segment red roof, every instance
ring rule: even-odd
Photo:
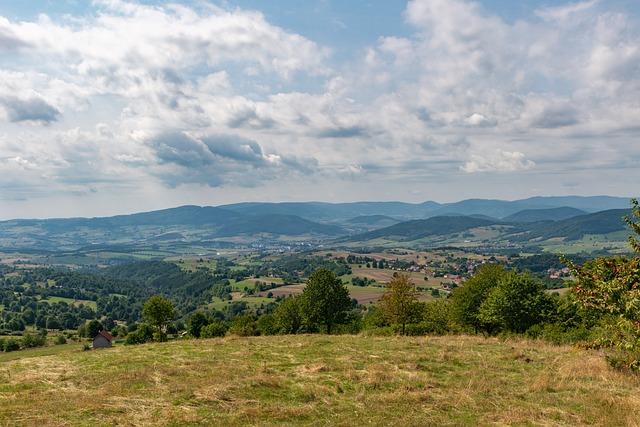
[[[110,342],[113,340],[113,336],[108,332],[104,330],[102,330],[97,334],[102,336]]]

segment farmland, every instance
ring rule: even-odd
[[[262,425],[287,424],[310,425],[349,425],[357,418],[359,424],[380,425],[508,424],[569,425],[636,425],[640,415],[640,379],[612,371],[601,356],[594,352],[518,339],[506,341],[465,336],[441,337],[283,336],[185,341],[117,348],[103,351],[83,352],[71,345],[60,346],[57,351],[28,350],[17,360],[0,360],[0,424],[23,425]]]

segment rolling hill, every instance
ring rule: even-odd
[[[457,233],[473,228],[487,226],[496,224],[496,221],[479,218],[463,216],[442,216],[419,220],[415,220],[404,222],[380,229],[369,232],[356,235],[349,238],[350,241],[364,241],[381,238],[390,240],[409,241],[415,240],[434,235],[443,235]]]
[[[530,209],[521,211],[503,218],[504,221],[511,222],[524,222],[557,221],[566,219],[586,214],[588,213],[582,210],[570,207],[558,207],[560,208],[540,209]]]
[[[255,216],[273,214],[295,215],[313,221],[346,221],[354,217],[382,215],[406,220],[411,219],[423,219],[428,217],[458,215],[470,216],[475,215],[482,215],[494,218],[503,218],[524,210],[548,209],[566,207],[577,209],[587,212],[594,212],[612,209],[621,209],[629,207],[629,199],[621,197],[597,196],[589,197],[567,196],[565,197],[536,197],[512,201],[479,199],[469,199],[451,203],[439,203],[431,201],[416,204],[399,202],[363,202],[341,203],[305,202],[264,203],[259,202],[234,204],[219,206],[220,208],[242,214]]]
[[[271,214],[258,216],[243,217],[221,227],[216,233],[217,236],[226,237],[241,235],[253,235],[263,233],[282,235],[298,236],[307,234],[311,234],[329,236],[337,236],[345,233],[343,229],[338,226],[318,223],[310,221],[294,215]]]
[[[76,250],[80,248],[140,245],[187,248],[200,243],[210,248],[221,238],[242,237],[242,241],[256,237],[278,239],[293,236],[298,238],[329,239],[354,234],[348,241],[370,240],[381,237],[392,240],[410,241],[429,236],[440,236],[462,232],[472,228],[501,224],[517,229],[518,234],[499,229],[478,238],[504,239],[520,242],[558,237],[575,240],[586,234],[605,234],[625,229],[620,219],[623,210],[573,216],[582,212],[575,206],[588,207],[590,212],[603,206],[620,205],[627,208],[628,199],[605,197],[570,197],[535,198],[513,201],[472,199],[448,204],[429,202],[417,204],[394,202],[318,203],[244,203],[214,207],[186,206],[135,214],[93,218],[23,219],[0,221],[0,249],[7,251],[24,250]]]
[[[627,229],[622,217],[630,214],[630,210],[626,209],[614,209],[575,217],[550,223],[545,223],[534,225],[524,236],[528,239],[539,239],[544,240],[554,238],[563,238],[568,241],[578,240],[587,235],[595,235],[611,233]]]

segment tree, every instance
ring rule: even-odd
[[[148,299],[143,305],[142,314],[143,318],[161,334],[165,334],[168,326],[175,316],[175,310],[172,302],[166,298],[157,295]]]
[[[636,256],[630,258],[623,257],[599,258],[586,262],[581,268],[566,259],[562,260],[571,268],[574,278],[571,289],[581,307],[589,313],[601,316],[611,316],[617,319],[614,333],[616,336],[611,338],[612,343],[624,350],[633,353],[627,366],[640,371],[640,240],[640,206],[635,198],[632,202],[632,214],[624,219],[633,233],[628,240]]]
[[[300,297],[290,297],[282,301],[273,313],[275,320],[276,327],[279,333],[288,334],[295,334],[300,330],[303,321],[300,304]]]
[[[84,334],[80,334],[81,336],[85,336],[89,338],[93,338],[98,335],[100,331],[104,330],[104,328],[100,321],[94,319],[94,320],[89,321],[85,324],[84,329],[79,331],[80,332],[84,332]]]
[[[404,336],[406,324],[411,322],[416,318],[418,306],[417,293],[414,285],[410,280],[409,275],[401,274],[395,276],[387,285],[386,291],[381,298],[380,302],[380,306],[385,316],[390,323],[401,325],[401,332]]]
[[[550,298],[546,295],[544,285],[539,281],[526,274],[508,273],[499,279],[497,284],[489,293],[479,310],[478,318],[485,323],[507,331],[522,333],[534,325],[543,321],[553,308]]]
[[[308,326],[321,325],[325,327],[327,333],[330,334],[333,326],[343,321],[351,304],[348,291],[342,282],[332,271],[324,269],[320,269],[313,272],[307,281],[304,291],[301,296],[301,305],[303,318],[307,322]]]
[[[200,312],[196,312],[189,318],[188,323],[188,331],[190,335],[196,338],[200,338],[202,328],[210,323],[209,319],[204,313]]]
[[[483,322],[479,317],[480,307],[492,289],[496,287],[498,282],[506,273],[503,267],[495,264],[487,264],[478,269],[474,276],[464,282],[463,286],[454,290],[452,296],[452,302],[451,306],[453,319],[462,326],[467,327],[472,327],[477,334],[480,329],[491,333],[491,326]]]

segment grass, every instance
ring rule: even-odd
[[[97,305],[96,301],[90,300],[81,300],[70,298],[54,296],[50,296],[43,300],[51,303],[64,302],[70,305],[78,306],[82,304],[95,310],[97,309]]]
[[[557,347],[532,341],[518,340],[504,342],[476,337],[419,337],[413,338],[316,335],[217,339],[196,341],[178,341],[88,352],[68,348],[56,354],[0,362],[0,425],[347,425],[616,425],[638,425],[640,418],[640,380],[611,370],[599,354],[567,347]]]
[[[69,353],[70,351],[82,349],[83,343],[73,342],[75,343],[71,343],[60,345],[54,345],[10,352],[6,353],[4,352],[0,352],[0,363],[20,359],[45,356],[55,355],[63,353]],[[0,372],[2,369],[1,364],[0,366]],[[21,338],[19,337],[10,337],[13,338]]]

